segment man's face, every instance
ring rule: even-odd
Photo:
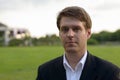
[[[69,53],[77,52],[81,52],[79,51],[84,50],[82,51],[86,50],[87,44],[87,39],[89,39],[91,34],[91,30],[89,29],[86,30],[84,26],[85,23],[80,21],[80,20],[70,17],[63,17],[61,20],[60,24],[60,28],[59,35],[63,44],[65,51]]]

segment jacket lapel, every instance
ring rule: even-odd
[[[97,80],[97,79],[99,75],[97,75],[96,66],[96,62],[94,56],[93,57],[90,53],[89,55],[89,51],[87,57],[85,64],[81,75],[80,80]],[[66,72],[63,65],[63,56],[61,56],[58,61],[59,62],[55,62],[58,63],[56,65],[56,69],[55,70],[59,72],[56,72],[60,74],[59,75],[58,77],[56,74],[57,80],[67,80],[66,77]]]
[[[82,72],[80,79],[81,80],[96,80],[97,79],[96,68],[96,63],[94,59],[94,55],[93,57],[90,53],[89,55],[89,51],[87,57],[85,64],[85,65]]]
[[[56,70],[59,75],[55,77],[57,77],[57,80],[66,80],[66,72],[63,65],[63,56],[61,56],[58,61],[56,65]]]

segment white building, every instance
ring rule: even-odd
[[[26,37],[30,37],[30,33],[27,29],[21,28],[10,28],[4,24],[2,23],[0,23],[0,44],[2,44],[6,46],[8,45],[10,40],[15,39],[24,39]]]

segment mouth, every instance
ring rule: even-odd
[[[69,44],[76,43],[74,42],[66,42]]]
[[[74,41],[66,41],[66,43],[77,43]]]
[[[66,42],[66,44],[71,45],[75,45],[76,43],[77,42],[70,41],[68,42]]]

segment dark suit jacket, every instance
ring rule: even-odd
[[[82,74],[80,78],[80,80],[120,80],[120,68],[119,68],[112,64],[106,61],[92,55],[88,53],[84,68],[83,69]],[[38,74],[36,80],[67,80],[66,77],[66,72],[63,66],[63,56],[62,56],[60,57],[59,57],[42,65],[38,68]]]

